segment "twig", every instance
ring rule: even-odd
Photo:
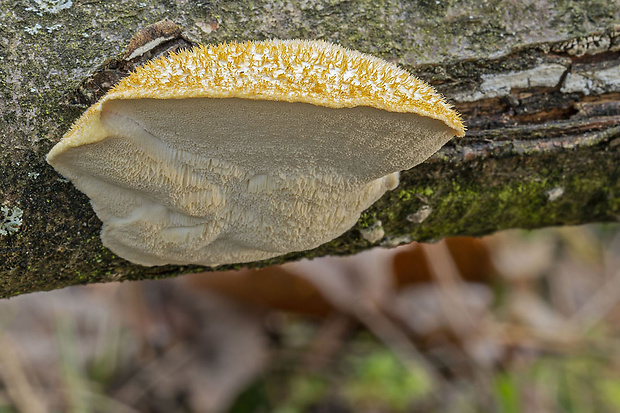
[[[158,386],[157,384],[170,380],[178,371],[183,369],[195,360],[195,355],[182,344],[176,344],[165,352],[162,356],[151,361],[144,366],[131,377],[115,394],[115,399],[123,400],[127,404],[133,405]]]
[[[351,331],[353,325],[358,323],[351,316],[341,313],[335,313],[325,320],[312,340],[303,359],[302,364],[306,370],[315,372],[321,370],[325,365],[342,347],[344,343],[344,336]]]
[[[424,254],[428,256],[430,264],[429,268],[434,278],[440,287],[438,291],[446,296],[447,299],[440,299],[439,302],[454,333],[460,336],[465,337],[470,335],[465,333],[475,329],[478,323],[474,318],[464,300],[462,294],[463,289],[459,288],[463,283],[455,263],[444,241],[433,244],[424,244],[423,247]]]
[[[0,334],[0,367],[0,378],[4,383],[8,394],[20,413],[44,413],[48,412],[47,408],[41,402],[37,393],[32,387],[20,362],[20,358],[11,339],[5,335]]]
[[[570,318],[570,323],[577,325],[584,333],[588,331],[592,328],[608,314],[620,301],[620,270],[613,262],[618,260],[612,255],[610,258],[611,263],[606,264],[608,268],[615,271],[607,282]],[[620,250],[620,234],[615,237],[610,250]],[[614,246],[618,244],[616,248]]]
[[[435,368],[418,350],[404,332],[400,329],[386,316],[379,310],[373,302],[365,302],[356,307],[355,315],[360,321],[366,325],[371,332],[388,346],[401,360],[410,369],[422,368],[429,376],[431,383],[433,389],[446,388],[446,382]],[[433,392],[435,395],[441,392]]]

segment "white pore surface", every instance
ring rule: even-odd
[[[333,109],[308,104],[228,98],[224,99],[195,98],[191,99],[162,99],[112,100],[104,104],[101,121],[109,136],[102,141],[66,150],[55,159],[55,167],[90,197],[95,211],[103,222],[102,238],[104,245],[123,258],[142,265],[185,264],[217,265],[261,260],[294,251],[310,249],[335,238],[354,225],[361,212],[398,184],[398,171],[411,168],[435,152],[455,134],[441,121],[406,113],[394,113],[368,107]]]

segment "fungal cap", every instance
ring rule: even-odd
[[[392,112],[413,113],[442,121],[454,130],[456,136],[461,137],[465,135],[465,129],[460,114],[439,94],[429,85],[393,64],[372,56],[321,41],[295,40],[274,40],[262,42],[225,43],[217,45],[203,45],[151,61],[121,81],[97,104],[91,107],[74,125],[63,140],[79,134],[79,144],[100,140],[106,135],[104,131],[86,136],[81,133],[85,128],[91,129],[105,101],[120,99],[235,98],[308,103],[331,108],[347,108],[359,106],[368,106]]]
[[[104,223],[102,237],[103,243],[120,256],[144,265],[189,264],[215,265],[264,259],[288,252],[312,248],[332,239],[351,227],[365,208],[398,183],[398,171],[411,168],[426,159],[452,137],[465,135],[460,116],[433,88],[394,65],[377,58],[320,41],[276,40],[203,46],[151,61],[123,80],[84,114],[48,155],[47,161],[90,197],[95,210]]]

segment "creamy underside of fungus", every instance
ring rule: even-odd
[[[411,168],[429,157],[452,137],[465,132],[459,116],[443,98],[429,86],[396,66],[374,57],[323,42],[297,40],[236,43],[200,47],[151,62],[123,80],[80,118],[48,155],[48,162],[90,197],[95,212],[103,222],[102,243],[124,259],[143,265],[183,264],[217,265],[261,260],[290,252],[311,249],[336,237],[354,225],[361,212],[398,184],[398,171]]]

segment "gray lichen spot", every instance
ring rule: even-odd
[[[402,244],[407,244],[412,242],[411,236],[407,235],[402,235],[404,236],[393,237],[389,237],[379,245],[386,247],[395,247]]]
[[[544,64],[534,68],[522,71],[505,73],[494,75],[482,75],[482,82],[477,90],[472,93],[462,93],[455,96],[454,99],[461,102],[469,102],[487,98],[493,98],[505,96],[509,94],[513,88],[548,87],[554,87],[558,85],[562,76],[567,69],[565,66],[558,64]]]
[[[26,11],[31,11],[41,16],[45,13],[55,14],[62,10],[70,8],[74,3],[70,0],[32,0],[32,6],[26,8]]]
[[[37,22],[34,26],[25,28],[24,31],[29,34],[31,35],[35,35],[39,33],[39,30],[43,27],[39,24]]]
[[[556,187],[551,189],[546,192],[547,197],[550,202],[554,202],[564,194],[564,188],[562,187]]]
[[[49,33],[51,33],[58,30],[62,27],[62,24],[54,24],[50,26],[48,26],[46,27],[46,31]]]
[[[425,221],[432,212],[432,207],[425,205],[426,206],[422,206],[419,210],[414,213],[407,216],[406,218],[407,220],[416,224],[419,224]]]
[[[568,73],[567,77],[561,90],[563,93],[580,92],[586,95],[607,93],[620,91],[620,66],[616,65],[602,70],[585,70],[575,73]]]
[[[558,47],[554,47],[554,51],[567,53],[573,56],[582,56],[587,54],[591,55],[608,51],[614,52],[620,50],[620,45],[616,40],[619,33],[619,29],[615,28],[610,33],[596,34],[570,40],[562,43]]]
[[[362,237],[370,243],[374,243],[380,241],[384,237],[385,233],[384,228],[383,230],[382,222],[379,220],[367,228],[364,228],[359,230]]]
[[[4,236],[12,233],[16,233],[19,229],[22,224],[22,220],[23,210],[17,207],[10,209],[6,206],[2,206],[0,209],[0,236]]]

